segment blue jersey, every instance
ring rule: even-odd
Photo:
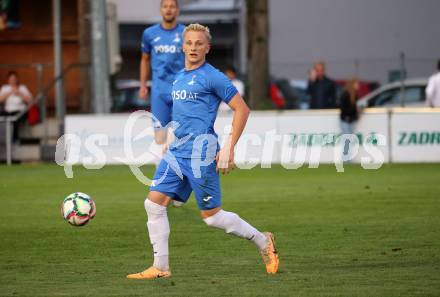
[[[196,69],[188,71],[184,69],[177,74],[173,83],[171,96],[173,100],[172,119],[178,126],[174,133],[178,140],[169,145],[171,153],[177,157],[186,158],[213,158],[218,150],[217,135],[214,130],[214,123],[216,118],[219,105],[221,101],[228,103],[237,94],[237,90],[226,76],[208,63],[204,63],[203,65]],[[211,142],[205,143],[204,146],[200,146],[198,141],[195,146],[193,141],[202,139],[203,135],[209,135],[211,140],[215,138],[215,143]],[[207,147],[208,143],[211,147]]]
[[[174,28],[169,30],[165,29],[159,24],[147,28],[143,33],[142,40],[142,52],[150,55],[150,63],[152,71],[152,83],[155,88],[159,88],[161,92],[169,92],[172,83],[177,72],[184,68],[184,55],[182,49],[182,36],[185,26],[180,24],[179,24]]]

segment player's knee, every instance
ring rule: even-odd
[[[145,210],[147,213],[147,214],[152,211],[151,209],[151,207],[152,209],[151,204],[152,203],[147,197],[144,202],[144,206]]]
[[[160,145],[165,144],[167,139],[167,131],[165,130],[159,130],[155,132],[155,142]]]
[[[212,227],[216,227],[215,220],[213,217],[214,216],[209,216],[211,217],[204,218],[203,220],[206,224],[207,226]]]
[[[234,226],[240,221],[240,217],[236,214],[231,212],[227,212],[222,210],[212,216],[205,218],[204,221],[209,227],[213,227],[222,229],[227,233],[233,233],[235,230]]]
[[[168,213],[166,211],[166,207],[158,204],[154,202],[147,198],[144,202],[144,206],[147,213],[148,217],[161,216],[165,215]]]
[[[160,136],[155,136],[155,140],[156,144],[161,145],[165,144],[166,142],[166,137]]]

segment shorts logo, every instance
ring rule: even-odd
[[[213,197],[212,196],[208,196],[204,198],[203,199],[204,202],[209,202]]]

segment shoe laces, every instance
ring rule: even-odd
[[[261,249],[261,254],[264,262],[266,263],[264,264],[270,264],[272,259],[271,258],[271,254],[273,253],[271,247],[272,249],[272,245],[270,241],[267,247],[262,250]]]

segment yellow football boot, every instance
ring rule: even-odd
[[[170,271],[162,271],[158,269],[155,267],[151,266],[151,267],[143,271],[138,273],[132,274],[127,275],[127,278],[130,279],[147,279],[164,278],[172,276]]]
[[[266,270],[268,274],[273,274],[277,273],[279,265],[279,259],[277,251],[275,245],[274,237],[272,233],[268,232],[263,232],[263,233],[267,238],[268,244],[266,248],[260,252],[262,256],[264,262],[266,266]]]

